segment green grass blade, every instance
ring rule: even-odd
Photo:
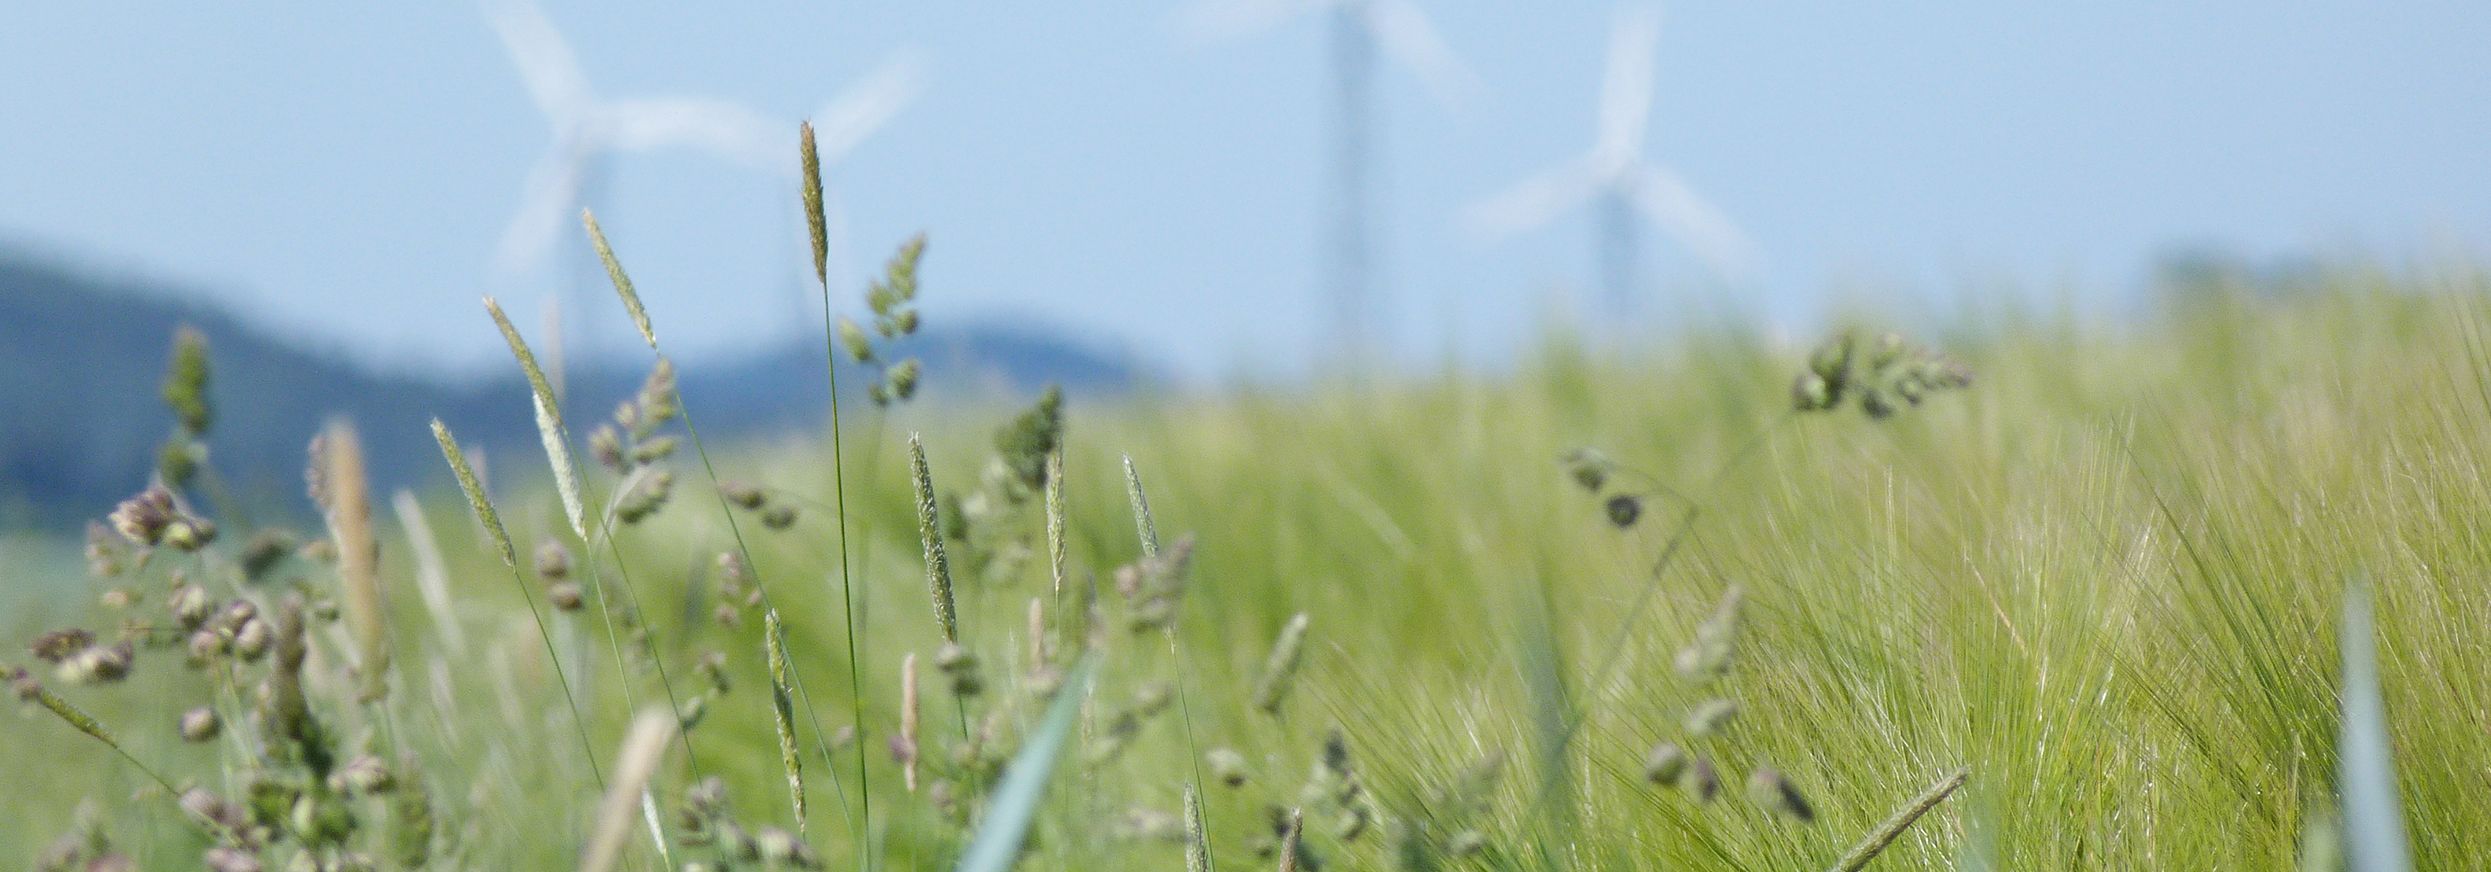
[[[1078,664],[1058,692],[1038,730],[1034,732],[1006,769],[993,797],[992,806],[957,868],[961,872],[999,872],[1013,866],[1043,797],[1052,770],[1071,734],[1094,667],[1096,654]]]
[[[2397,789],[2376,654],[2371,600],[2367,586],[2356,585],[2348,592],[2340,641],[2343,659],[2342,724],[2338,750],[2339,790],[2342,796],[2344,840],[2349,869],[2355,872],[2406,872],[2412,868],[2405,824]]]

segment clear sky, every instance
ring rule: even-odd
[[[1677,170],[1756,239],[1764,266],[1740,299],[1766,317],[1793,317],[1878,286],[1930,300],[1996,276],[2118,292],[2172,244],[2217,244],[2250,256],[2357,251],[2392,258],[2481,255],[2491,232],[2491,4],[2447,2],[1681,2],[1665,7],[1650,155]],[[876,256],[917,228],[931,231],[928,318],[1034,321],[1100,337],[1199,378],[1300,371],[1328,311],[1317,293],[1325,150],[1324,16],[1305,16],[1263,35],[1195,46],[1176,38],[1175,3],[548,3],[595,88],[608,96],[699,95],[734,100],[789,124],[896,50],[921,49],[932,75],[925,95],[835,171],[859,253]],[[0,245],[37,247],[95,269],[180,280],[269,323],[390,364],[472,370],[501,362],[476,296],[491,290],[526,312],[565,280],[562,269],[499,279],[490,267],[498,238],[550,133],[476,4],[236,4],[136,1],[15,4],[0,31]],[[1579,215],[1505,241],[1478,240],[1455,221],[1462,206],[1588,147],[1611,7],[1601,3],[1434,3],[1427,10],[1485,89],[1458,111],[1438,106],[1408,73],[1384,71],[1382,267],[1395,349],[1407,358],[1502,359],[1592,283],[1591,223]],[[793,282],[801,261],[787,182],[696,153],[620,157],[600,209],[671,345],[692,360],[807,329]],[[1660,277],[1692,279],[1683,253],[1656,241],[1648,252]]]

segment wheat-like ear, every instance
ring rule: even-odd
[[[437,417],[431,423],[432,430],[447,462],[452,466],[456,479],[473,512],[486,531],[506,565],[515,569],[519,566],[517,555],[505,528],[474,470],[451,432]]]
[[[581,491],[567,441],[567,433],[560,416],[558,399],[535,356],[496,301],[487,296],[483,303],[522,367],[531,388],[537,428],[551,467],[558,495],[567,518],[576,535],[584,542],[589,540]]]
[[[658,707],[644,708],[635,718],[622,744],[614,774],[600,805],[593,832],[582,854],[580,872],[606,872],[615,866],[632,825],[634,806],[642,804],[649,784],[677,729],[677,716]]]
[[[1063,488],[1063,454],[1060,446],[1048,454],[1045,461],[1044,511],[1046,518],[1046,532],[1052,594],[1060,610],[1067,573],[1068,551],[1066,540],[1066,524]]]
[[[1201,797],[1196,787],[1188,786],[1183,793],[1185,815],[1184,824],[1186,843],[1186,865],[1188,872],[1209,872],[1211,861]]]
[[[1299,808],[1292,808],[1289,813],[1279,852],[1279,872],[1295,872],[1298,868],[1298,855],[1302,849],[1303,821],[1303,811]]]
[[[1968,778],[1969,768],[1962,768],[1939,780],[1896,811],[1843,856],[1834,867],[1835,872],[1859,872],[1895,841],[1915,822],[1965,784]]]
[[[593,246],[609,276],[610,280],[633,322],[646,343],[654,350],[658,347],[651,322],[633,285],[613,252],[592,211],[583,208],[581,214],[582,221],[591,239]]]
[[[1266,660],[1254,690],[1254,706],[1266,713],[1277,716],[1303,660],[1303,645],[1310,619],[1308,614],[1301,612],[1292,617],[1282,630]]]
[[[451,431],[437,418],[430,423],[436,439],[474,513],[496,547],[529,611],[544,645],[548,663],[560,685],[580,739],[583,755],[598,781],[603,784],[603,776],[587,733],[586,721],[582,716],[552,635],[520,570],[517,554],[497,511]]]
[[[1129,502],[1135,519],[1142,552],[1145,557],[1156,557],[1159,550],[1159,541],[1149,504],[1133,459],[1127,455],[1122,458],[1127,481]]]
[[[801,764],[792,717],[794,701],[789,679],[788,663],[779,615],[775,608],[765,611],[765,649],[771,685],[774,722],[778,740],[781,764],[787,780],[795,826],[799,836],[804,833],[807,825],[806,805]]]
[[[386,694],[385,676],[389,659],[389,643],[378,579],[378,544],[373,532],[369,483],[361,444],[354,426],[342,419],[332,421],[321,435],[315,457],[319,462],[328,526],[336,549],[349,627],[359,647],[362,701],[373,702]]]
[[[913,432],[909,438],[910,463],[917,504],[917,513],[924,554],[925,570],[936,618],[946,642],[958,644],[957,616],[953,588],[938,515],[936,497],[921,437]]]
[[[818,282],[826,284],[827,235],[820,161],[813,126],[807,121],[800,124],[800,146],[802,181],[802,202],[807,221],[813,264]]]

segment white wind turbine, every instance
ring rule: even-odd
[[[1745,234],[1720,211],[1696,193],[1678,174],[1643,156],[1653,94],[1654,56],[1661,21],[1657,7],[1633,4],[1620,9],[1610,35],[1605,76],[1600,96],[1597,139],[1587,154],[1533,176],[1503,192],[1474,204],[1465,213],[1465,223],[1480,234],[1496,238],[1543,225],[1569,209],[1596,200],[1600,230],[1597,248],[1604,287],[1613,316],[1627,313],[1637,299],[1637,249],[1646,219],[1655,222],[1722,280],[1740,280],[1750,276],[1759,257]]]
[[[694,97],[606,98],[593,92],[569,44],[533,0],[486,0],[485,13],[518,70],[532,99],[552,127],[552,141],[529,174],[520,203],[502,237],[495,260],[495,273],[508,279],[540,266],[563,232],[576,230],[578,212],[587,206],[607,158],[614,153],[684,149],[700,150],[752,169],[792,179],[796,173],[794,123],[781,122],[726,101]],[[832,165],[922,91],[923,62],[906,51],[821,108],[815,116],[818,148],[826,165]]]
[[[1333,326],[1352,358],[1365,352],[1374,315],[1371,167],[1374,122],[1373,59],[1377,49],[1415,74],[1432,95],[1447,106],[1457,106],[1480,89],[1478,81],[1456,58],[1413,0],[1204,0],[1187,11],[1178,24],[1194,40],[1232,38],[1262,32],[1303,13],[1330,13],[1334,107],[1331,225],[1327,242],[1326,283],[1335,308]]]

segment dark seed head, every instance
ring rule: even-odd
[[[1636,523],[1643,511],[1642,501],[1640,497],[1622,494],[1609,498],[1604,505],[1609,521],[1615,526],[1622,529],[1630,527]]]

